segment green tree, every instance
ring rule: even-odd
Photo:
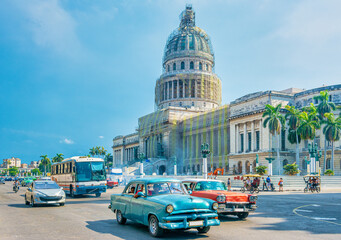
[[[267,173],[267,169],[266,171],[267,167],[265,166],[260,166],[256,167],[256,173],[260,175],[263,175]]]
[[[113,159],[113,155],[112,157],[111,153],[107,153],[109,154],[106,154],[104,159],[107,167],[108,169],[111,165],[112,167]]]
[[[320,124],[314,113],[308,113],[304,111],[300,115],[300,125],[298,128],[298,132],[303,140],[313,140],[315,137],[316,133],[316,129],[318,129],[320,128]]]
[[[96,156],[96,152],[94,147],[93,147],[89,149],[89,153],[93,158],[95,154]]]
[[[336,107],[334,103],[329,101],[330,96],[327,90],[320,92],[320,95],[316,96],[313,97],[320,102],[319,103],[317,107],[317,112],[319,113],[319,117],[322,121],[326,120],[325,118],[325,114],[333,111],[337,108]],[[324,172],[326,169],[326,152],[327,140],[325,135],[324,144],[324,167]]]
[[[340,140],[341,124],[341,118],[340,116],[336,118],[335,117],[333,113],[324,113],[326,119],[322,121],[325,125],[323,129],[323,133],[325,136],[326,140],[332,143],[331,165],[332,166],[331,169],[332,170],[334,171],[334,142]]]
[[[41,175],[41,173],[39,169],[37,168],[33,169],[32,168],[31,173],[34,175]]]
[[[64,161],[64,156],[63,158],[64,155],[60,153],[57,153],[55,157],[52,158],[52,162],[54,163],[58,162],[62,162],[63,159]]]
[[[265,116],[265,119],[263,123],[263,127],[265,128],[268,126],[270,133],[277,138],[277,157],[279,169],[280,169],[280,152],[279,154],[280,146],[280,134],[281,130],[285,128],[285,118],[280,112],[282,106],[283,105],[279,104],[275,107],[271,105],[267,104],[265,107],[265,112],[264,112],[262,117],[264,118]]]
[[[19,172],[19,168],[17,167],[11,167],[9,170],[9,175],[12,176],[16,176]]]
[[[51,161],[50,160],[47,156],[48,155],[42,155],[40,156],[41,160],[41,163],[44,167],[44,176],[46,176],[46,167],[49,165],[51,165]]]
[[[299,167],[300,166],[299,157],[299,144],[301,140],[299,135],[298,132],[298,128],[300,124],[300,117],[301,111],[297,109],[293,106],[288,106],[288,105],[284,107],[288,110],[288,112],[285,116],[288,121],[289,130],[288,135],[288,139],[291,144],[296,144],[296,163]]]
[[[283,167],[284,171],[285,174],[290,175],[296,175],[300,172],[298,168],[298,165],[295,163],[291,164],[288,164]]]

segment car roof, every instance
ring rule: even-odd
[[[137,182],[149,184],[157,183],[162,182],[180,182],[182,181],[177,179],[171,178],[138,178],[140,179],[136,179],[129,181],[132,182]]]
[[[200,182],[204,182],[202,181],[209,182],[207,181],[214,182],[223,182],[222,180],[210,179],[185,179],[181,181],[184,182],[197,182],[195,183]]]
[[[33,182],[37,183],[41,183],[45,182],[56,183],[55,181],[49,180],[37,180]]]

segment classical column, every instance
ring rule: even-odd
[[[263,131],[262,127],[263,128],[262,124],[262,120],[259,120],[259,149],[260,151],[263,147]]]
[[[177,99],[179,99],[179,88],[180,88],[179,84],[179,80],[175,80],[177,81]]]
[[[243,138],[244,142],[244,152],[246,152],[247,142],[247,124],[245,121],[244,126],[244,140]]]
[[[255,136],[254,125],[254,121],[251,121],[251,151],[254,151],[256,149],[255,144]]]
[[[235,138],[236,153],[239,153],[239,124],[235,124],[237,125],[234,127],[236,127]]]

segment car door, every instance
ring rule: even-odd
[[[145,195],[144,197],[139,197],[137,198],[133,197],[131,200],[131,205],[130,203],[131,209],[132,219],[134,219],[138,222],[143,223],[143,211],[146,200],[146,194],[145,189],[145,184],[141,183],[139,183],[136,188],[135,195],[139,192],[143,192]]]
[[[33,183],[30,184],[30,186],[29,184],[27,189],[29,189],[30,187],[31,191],[27,190],[27,197],[28,201],[30,201],[31,202],[33,190]]]
[[[128,218],[133,220],[135,219],[132,219],[132,210],[131,201],[135,193],[136,189],[136,182],[132,182],[134,183],[130,183],[122,194],[120,199],[121,201],[125,206],[124,212],[123,210],[122,213],[125,218]]]

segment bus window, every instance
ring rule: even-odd
[[[76,167],[77,175],[77,181],[91,181],[91,166],[90,162],[77,162],[77,169]]]

